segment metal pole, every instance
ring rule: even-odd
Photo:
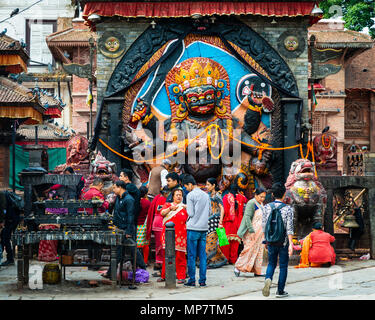
[[[12,188],[14,194],[15,192],[16,187],[15,186],[16,180],[15,159],[16,154],[15,151],[16,130],[16,121],[18,120],[14,120],[13,122],[12,139],[12,144],[13,148],[12,151],[12,166],[13,183],[12,183],[13,185]]]
[[[175,224],[172,222],[166,222],[165,241],[165,278],[165,288],[176,288],[176,277],[175,254],[175,227],[174,229]]]
[[[92,37],[89,39],[90,49],[90,75],[89,79],[90,83],[89,88],[89,94],[90,94],[92,98],[90,101],[89,108],[90,106],[90,137],[92,137],[93,133],[92,114],[92,110],[93,98],[92,91],[93,79],[92,75],[93,71],[93,58],[94,44],[94,40]]]
[[[38,127],[36,124],[35,129],[35,145],[38,145]]]

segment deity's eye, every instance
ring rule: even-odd
[[[206,94],[206,100],[211,100],[213,98],[212,94],[208,94],[207,96]]]
[[[198,99],[196,99],[198,98],[194,96],[190,98],[190,101],[194,103],[197,102]]]

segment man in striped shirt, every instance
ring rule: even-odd
[[[279,266],[280,270],[278,284],[278,289],[275,297],[285,297],[289,295],[284,290],[287,277],[289,257],[293,252],[292,239],[294,232],[294,208],[283,203],[283,199],[285,195],[286,189],[284,185],[280,183],[275,183],[272,187],[272,193],[275,199],[273,205],[277,208],[281,206],[280,210],[286,233],[284,241],[279,243],[266,244],[268,252],[268,264],[265,279],[264,287],[262,292],[264,296],[269,296],[273,275],[277,265],[277,260],[279,257]],[[262,223],[263,232],[265,232],[267,221],[272,211],[271,205],[267,204],[264,208]]]

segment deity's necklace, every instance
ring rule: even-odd
[[[329,139],[328,145],[325,145],[324,140],[325,135],[322,135],[322,144],[325,149],[329,149],[331,146],[331,140],[330,136],[329,138],[328,141]]]

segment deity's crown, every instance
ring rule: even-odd
[[[211,85],[215,87],[217,86],[220,77],[220,73],[217,67],[213,68],[209,61],[204,68],[197,60],[194,60],[192,65],[191,65],[189,70],[181,68],[179,73],[176,73],[175,78],[176,83],[178,84],[183,91],[188,88],[204,85]]]

